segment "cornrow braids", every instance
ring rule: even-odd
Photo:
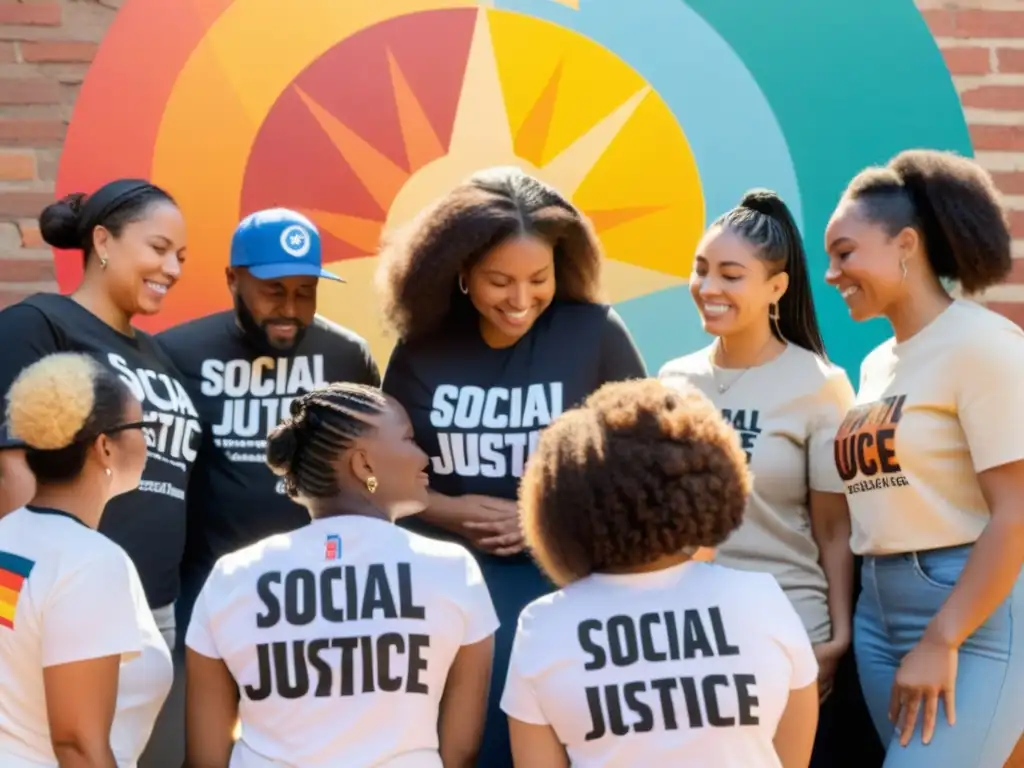
[[[296,398],[290,406],[291,416],[269,434],[267,440],[267,464],[274,473],[284,478],[286,493],[293,498],[302,495],[311,498],[328,498],[340,492],[333,463],[338,455],[372,427],[371,418],[385,412],[387,397],[377,388],[351,383],[334,383]]]

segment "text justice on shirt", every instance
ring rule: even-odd
[[[318,697],[354,696],[358,685],[359,693],[394,692],[429,694],[428,686],[422,679],[428,665],[423,651],[430,646],[429,634],[403,633],[394,630],[380,633],[366,631],[349,635],[257,643],[259,684],[243,686],[246,697],[257,702],[275,694],[289,700],[311,695]],[[282,622],[301,628],[318,621],[333,624],[392,619],[426,621],[426,609],[415,601],[411,564],[410,563],[328,566],[318,573],[306,568],[266,572],[257,579],[256,591],[266,610],[256,616],[256,628],[262,630],[278,626]]]
[[[324,372],[324,356],[320,354],[274,358],[264,355],[253,360],[241,359],[228,360],[206,359],[202,362],[200,391],[204,397],[223,400],[219,421],[214,421],[212,428],[215,444],[226,451],[232,460],[262,463],[265,459],[265,436],[287,416],[292,402],[299,394],[328,385]]]
[[[740,674],[711,673],[699,676],[660,676],[654,679],[587,686],[585,692],[592,724],[584,740],[593,741],[609,735],[622,736],[632,731],[640,733],[663,729],[750,726],[759,724],[756,676],[752,673]],[[588,619],[578,623],[577,634],[580,647],[589,657],[583,668],[600,680],[600,672],[610,665],[621,668],[641,664],[649,675],[649,665],[690,659],[741,656],[740,648],[729,642],[720,608],[712,606],[705,610],[691,609],[646,613],[635,619],[628,615],[616,615],[605,621]]]
[[[145,433],[150,456],[184,471],[195,460],[201,433],[199,416],[188,394],[178,381],[164,373],[159,373],[145,367],[132,367],[124,357],[115,353],[107,353],[107,361],[143,405],[143,419],[147,425]]]
[[[463,477],[521,477],[528,457],[535,450],[541,429],[563,412],[563,385],[560,381],[517,387],[492,387],[441,385],[434,390],[430,422],[437,432],[439,456],[431,456],[432,470],[437,475],[457,475]]]

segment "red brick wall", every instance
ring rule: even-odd
[[[41,241],[34,218],[52,197],[61,146],[76,94],[97,46],[116,11],[117,0],[102,4],[96,0],[0,0],[0,307],[10,303],[31,291],[56,289],[51,252]]]
[[[62,141],[77,91],[92,57],[121,0],[0,0],[0,308],[35,290],[56,288],[50,251],[41,243],[33,218],[51,198]],[[1016,254],[1024,258],[1024,0],[917,0],[945,55],[964,104],[978,158],[993,173],[1006,198],[1018,239]],[[1024,264],[1022,260],[1009,284],[998,287],[985,296],[986,302],[1024,325]]]

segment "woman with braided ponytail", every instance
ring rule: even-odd
[[[835,436],[835,461],[846,486],[853,525],[852,548],[863,557],[863,590],[856,605],[854,629],[857,668],[876,729],[888,746],[885,768],[1002,768],[1024,730],[1024,443],[1024,332],[1013,322],[980,305],[950,296],[947,284],[955,281],[969,295],[1005,280],[1012,267],[1011,238],[992,178],[972,161],[946,152],[917,150],[900,153],[883,168],[867,168],[851,181],[827,227],[828,281],[840,291],[855,321],[885,317],[894,334],[863,361],[857,401]]]
[[[667,384],[693,384],[709,397],[740,435],[755,480],[742,525],[716,550],[716,563],[736,568],[774,574],[802,620],[819,663],[819,687],[823,702],[813,766],[834,767],[840,758],[873,746],[860,735],[870,731],[848,655],[852,632],[853,561],[849,544],[850,523],[842,484],[833,460],[832,439],[854,396],[846,372],[828,361],[818,326],[801,235],[785,203],[773,191],[752,189],[737,205],[714,222],[698,246],[689,286],[706,331],[716,337],[709,347],[665,364],[660,375]],[[871,768],[871,757],[862,753],[856,763],[862,768]],[[861,727],[851,726],[858,713]]]
[[[483,729],[497,619],[478,564],[461,544],[431,540],[394,525],[397,519],[420,513],[428,504],[427,455],[415,444],[411,422],[402,406],[375,388],[354,384],[334,384],[294,400],[289,418],[267,436],[267,464],[283,478],[288,494],[310,511],[310,525],[271,537],[220,559],[199,595],[187,633],[187,765],[241,768],[365,766],[400,768],[468,768],[474,764]],[[233,732],[237,721],[242,726],[237,742]]]

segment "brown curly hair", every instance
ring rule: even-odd
[[[744,453],[734,430],[723,420],[715,406],[696,389],[672,389],[652,378],[605,384],[578,408],[564,412],[542,434],[536,451],[529,461],[520,489],[520,505],[525,537],[539,565],[556,584],[565,585],[595,572],[640,566],[691,547],[713,547],[722,543],[741,522],[751,482]]]
[[[1011,234],[998,191],[990,174],[973,161],[950,152],[933,150],[907,150],[897,155],[883,168],[873,167],[860,172],[849,184],[844,197],[858,202],[869,220],[881,224],[891,238],[908,226],[916,229],[923,239],[928,262],[936,276],[957,281],[969,295],[1002,282],[1012,270]]]
[[[598,301],[601,248],[588,220],[556,190],[514,167],[489,169],[476,174],[425,210],[416,221],[383,247],[377,277],[385,319],[402,341],[422,338],[439,330],[447,319],[458,312],[469,313],[473,310],[468,298],[458,290],[458,275],[478,263],[489,251],[511,237],[530,235],[544,239],[553,247],[555,260],[556,299],[587,302]]]

